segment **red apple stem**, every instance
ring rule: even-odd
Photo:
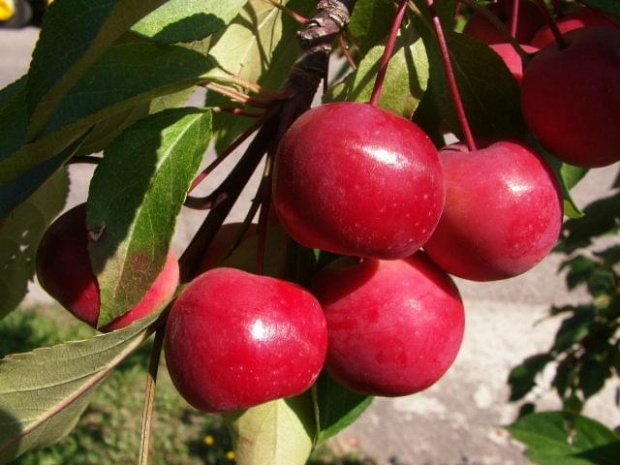
[[[537,4],[553,34],[553,35],[558,46],[561,49],[567,48],[568,44],[562,34],[556,22],[549,11],[544,2],[544,0],[536,0]]]
[[[512,36],[516,38],[518,23],[519,18],[519,14],[520,0],[513,0],[511,15],[510,31]]]
[[[344,39],[342,35],[341,34],[338,38],[338,42],[341,49],[342,50],[345,57],[350,65],[354,70],[357,69],[357,65],[354,60]]]
[[[379,67],[369,103],[372,107],[377,107],[381,94],[388,65],[396,43],[398,32],[402,24],[406,9],[407,4],[407,0],[399,0],[399,4],[386,45]]]
[[[264,176],[259,187],[258,197],[260,204],[260,210],[258,224],[258,240],[256,254],[256,273],[262,275],[264,271],[264,259],[266,247],[267,233],[267,229],[271,204],[271,192],[273,164],[274,156],[270,152],[267,157]]]
[[[264,115],[264,112],[253,112],[237,107],[211,107],[212,113],[227,113],[250,118],[258,118]]]
[[[529,54],[523,48],[503,22],[498,19],[499,18],[487,8],[479,4],[474,0],[457,0],[461,3],[465,4],[481,15],[490,22],[504,35],[506,39],[520,56],[525,64],[529,58]]]
[[[475,151],[476,147],[469,122],[467,118],[462,99],[460,93],[451,61],[449,51],[441,23],[434,7],[434,0],[427,0],[427,4],[430,12],[433,24],[440,48],[444,70],[450,91],[455,107],[461,128],[469,151]]]
[[[156,330],[154,343],[151,352],[151,356],[147,376],[145,394],[145,402],[144,406],[140,448],[138,465],[147,465],[149,453],[152,424],[152,420],[154,407],[156,386],[159,365],[164,338],[165,329],[165,325],[163,324]]]
[[[232,144],[228,147],[210,164],[195,178],[190,187],[188,192],[190,193],[212,172],[230,155],[255,132],[259,130],[260,128],[271,115],[268,111],[248,129],[238,137],[235,140]]]

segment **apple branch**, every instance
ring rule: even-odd
[[[427,0],[427,6],[428,6],[435,31],[439,44],[446,77],[450,91],[465,140],[467,146],[470,151],[476,151],[476,146],[467,117],[457,83],[449,52],[441,23],[434,7],[434,0]]]
[[[407,0],[399,0],[399,4],[388,38],[384,52],[382,56],[369,103],[372,107],[377,107],[381,94],[388,65],[396,43],[398,32],[402,24],[406,9],[407,4]]]

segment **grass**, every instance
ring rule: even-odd
[[[58,443],[46,448],[27,453],[11,463],[22,465],[86,465],[113,464],[120,465],[136,463],[140,444],[144,385],[152,341],[148,341],[118,367],[96,391],[91,402],[73,432]],[[151,446],[150,465],[231,465],[235,463],[230,438],[220,416],[206,415],[190,407],[176,391],[165,369],[161,369],[158,383]],[[70,340],[82,339],[94,335],[94,330],[74,319],[61,308],[45,308],[18,310],[0,322],[0,357],[13,352],[26,352],[38,347],[49,346]],[[372,465],[374,462],[356,455],[338,456],[328,448],[324,447],[314,453],[309,465]]]

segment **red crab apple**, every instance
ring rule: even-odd
[[[353,103],[334,103],[320,106],[305,113],[291,126],[282,139],[276,156],[273,189],[273,200],[280,222],[294,239],[307,247],[318,248],[339,254],[389,259],[402,258],[415,252],[429,238],[439,219],[444,204],[444,188],[441,167],[437,151],[426,134],[414,123],[394,114],[367,104]]]
[[[86,226],[86,204],[81,204],[63,214],[48,228],[39,245],[36,258],[36,270],[38,279],[42,287],[63,306],[79,319],[96,328],[100,309],[100,298],[97,280],[93,272],[88,251],[88,234]],[[99,330],[106,332],[124,327],[156,310],[173,295],[179,281],[179,269],[177,259],[170,253],[161,272],[151,287],[141,300],[127,313],[117,318]]]
[[[521,274],[540,262],[550,251],[557,241],[562,224],[563,206],[560,190],[556,178],[550,169],[531,148],[522,143],[514,141],[500,141],[486,146],[480,143],[478,150],[470,152],[460,143],[441,150],[446,178],[447,197],[444,212],[437,228],[425,247],[425,251],[436,264],[449,273],[469,280],[484,281],[504,279]]]
[[[315,381],[324,364],[327,344],[326,322],[320,304],[308,291],[292,283],[269,277],[256,275],[230,268],[216,268],[200,275],[189,284],[172,306],[166,325],[165,352],[168,369],[175,386],[187,401],[197,409],[207,412],[223,412],[246,408],[279,398],[297,395],[308,389]]]
[[[620,22],[609,17],[597,10],[590,8],[582,8],[563,17],[557,20],[556,23],[561,33],[564,34],[573,30],[585,27],[604,27],[620,29]],[[532,45],[540,49],[554,42],[555,38],[549,26],[545,25],[535,34],[531,42]]]
[[[513,76],[514,76],[518,84],[521,84],[523,76],[523,62],[520,55],[510,43],[498,43],[490,45],[491,49],[500,56]],[[526,45],[522,45],[523,50],[528,53],[534,53],[538,51],[538,49],[534,47]]]
[[[521,102],[526,122],[541,143],[559,159],[570,164],[586,167],[602,167],[620,161],[620,30],[608,28],[591,27],[574,30],[564,35],[568,47],[562,49],[554,42],[537,53],[526,68],[522,84]]]
[[[519,6],[518,19],[516,35],[516,39],[521,43],[529,43],[535,33],[545,24],[545,20],[542,14],[536,5],[527,0],[521,0]],[[463,33],[484,43],[489,44],[506,42],[507,38],[499,29],[479,13],[474,12],[465,26]],[[493,13],[509,28],[512,15],[513,0],[500,0],[496,3],[490,4],[487,8]]]
[[[392,396],[408,395],[426,389],[440,379],[453,363],[461,345],[464,329],[464,309],[457,289],[448,275],[419,253],[405,259],[386,261],[366,258],[360,262],[348,257],[339,259],[320,271],[315,278],[312,290],[323,306],[326,316],[329,339],[326,369],[336,380],[353,391],[369,395]]]

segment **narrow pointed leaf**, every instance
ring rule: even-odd
[[[297,397],[273,401],[224,417],[232,435],[236,461],[237,465],[305,465],[312,449],[312,437],[314,433],[314,428],[311,403],[308,394]]]
[[[29,135],[34,136],[41,130],[69,91],[80,79],[98,57],[136,22],[163,4],[166,0],[99,0],[95,2],[84,0],[63,0],[52,4],[46,13],[45,24],[34,52],[30,68],[27,89],[28,114],[30,118]]]
[[[132,27],[132,31],[140,36],[164,43],[191,42],[201,40],[218,31],[232,20],[248,0],[169,0],[168,2],[141,20]]]
[[[48,348],[38,349],[30,353],[8,356],[0,361],[0,465],[8,463],[28,450],[50,444],[60,439],[71,429],[86,406],[92,391],[107,375],[116,366],[144,342],[152,332],[152,325],[159,315],[155,313],[124,329],[82,341],[66,343]]]
[[[146,44],[129,44],[111,48],[89,71],[64,99],[62,105],[45,131],[45,136],[19,148],[22,141],[3,152],[4,142],[0,141],[0,183],[4,183],[24,173],[34,166],[56,155],[92,126],[98,122],[160,96],[175,93],[193,86],[201,80],[201,75],[211,68],[211,62],[201,54],[181,47]]]
[[[98,326],[103,326],[125,313],[142,298],[161,270],[165,262],[177,217],[209,142],[211,121],[210,112],[193,108],[183,108],[164,111],[141,120],[128,129],[106,149],[103,160],[97,168],[91,182],[88,203],[87,223],[90,233],[90,250],[93,267],[99,283],[101,306]]]
[[[611,465],[616,464],[620,453],[620,441],[617,435],[602,424],[592,419],[578,415],[572,415],[561,412],[542,412],[527,415],[521,418],[508,428],[511,435],[516,439],[522,442],[527,446],[526,455],[533,463],[544,465],[564,464],[569,465]]]
[[[50,223],[63,209],[68,192],[69,180],[66,171],[62,170],[49,179],[5,219],[0,227],[0,319],[5,316],[17,307],[27,292],[28,283],[34,275],[34,260],[38,244],[40,239]],[[4,201],[4,197],[0,197],[0,201]]]

